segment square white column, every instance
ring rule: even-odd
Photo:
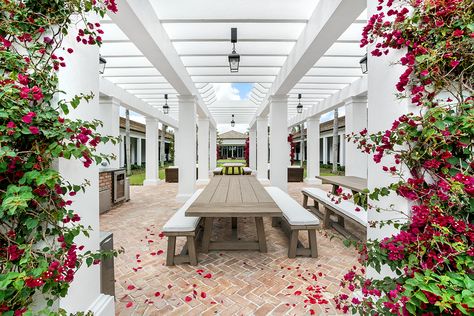
[[[118,99],[111,97],[100,97],[99,102],[99,116],[96,118],[102,120],[103,126],[98,128],[98,132],[105,136],[120,137],[120,103]],[[114,155],[117,159],[111,159],[109,164],[105,161],[101,164],[105,167],[118,168],[121,166],[120,161],[121,149],[122,143],[112,144],[114,143],[110,142],[106,144],[100,144],[97,149],[102,153],[110,155]]]
[[[340,134],[339,137],[339,160],[340,166],[345,166],[345,136],[344,134]]]
[[[98,46],[83,45],[76,42],[75,36],[77,29],[72,26],[69,35],[65,37],[62,44],[66,47],[74,48],[74,54],[66,59],[67,67],[61,69],[58,74],[59,90],[66,92],[59,97],[68,100],[81,93],[92,93],[95,97],[88,102],[83,102],[75,109],[71,109],[67,117],[71,119],[78,119],[90,121],[101,117],[99,99],[99,50]],[[83,252],[90,251],[94,252],[99,249],[100,237],[99,214],[99,166],[92,164],[89,168],[85,168],[82,161],[78,159],[67,160],[60,158],[57,164],[57,169],[63,178],[73,184],[82,184],[86,178],[89,183],[84,192],[80,191],[76,196],[67,198],[73,201],[71,209],[81,217],[81,224],[92,229],[87,237],[81,234],[74,240],[77,245],[84,245]],[[115,314],[114,300],[112,296],[101,294],[100,289],[100,265],[93,265],[88,268],[85,264],[76,272],[74,280],[71,284],[66,297],[59,299],[59,307],[65,309],[67,314],[90,310],[97,316],[107,316]]]
[[[257,160],[256,162],[257,156],[257,151],[256,153],[257,147],[257,143],[256,145],[257,139],[257,134],[255,126],[254,126],[250,128],[249,133],[249,166],[252,170],[256,170]]]
[[[210,126],[208,118],[199,118],[198,121],[198,180],[197,184],[207,184],[209,181],[209,134]]]
[[[137,138],[137,144],[136,148],[137,156],[136,164],[139,166],[143,165],[142,164],[142,140],[141,138]]]
[[[270,119],[271,123],[270,132],[270,179],[272,186],[278,187],[284,191],[287,191],[288,183],[289,150],[288,137],[288,96],[272,96],[270,99]]]
[[[305,143],[306,145],[305,138],[304,128],[304,124],[303,122],[300,126],[300,151],[299,155],[300,161],[300,166],[302,167],[304,166],[305,154]],[[319,136],[319,132],[318,130],[318,134]]]
[[[209,133],[210,150],[209,154],[210,166],[210,170],[214,170],[217,166],[217,131],[215,127],[214,126],[210,126]]]
[[[159,149],[160,153],[160,166],[163,167],[164,167],[166,153],[165,152],[165,148],[166,132],[167,126],[164,124],[162,124],[161,132],[160,145]]]
[[[178,152],[179,150],[179,145],[178,147],[179,141],[179,130],[180,129],[176,128],[174,130],[174,150],[173,165],[175,166],[179,166],[179,158],[180,156]]]
[[[120,142],[118,143],[119,149],[119,153],[120,157],[118,167],[120,167],[120,168],[125,166],[125,139],[124,135],[120,135]]]
[[[347,136],[353,133],[357,133],[367,128],[367,97],[353,97],[346,100],[345,105],[345,130]],[[367,173],[368,155],[361,152],[361,150],[357,148],[357,144],[355,144],[351,141],[346,144],[346,155],[345,159],[346,163],[345,172],[345,176],[355,176],[365,178],[367,178]]]
[[[327,137],[323,137],[323,164],[328,164],[328,139]]]
[[[257,117],[257,177],[261,182],[268,182],[268,117]]]
[[[177,147],[179,156],[178,158],[179,166],[179,180],[177,200],[180,201],[185,201],[195,193],[196,173],[196,112],[195,97],[190,95],[178,95],[179,111],[179,130]]]
[[[146,117],[146,142],[145,146],[146,154],[146,164],[145,170],[146,176],[144,182],[144,186],[151,185],[156,185],[160,183],[159,175],[158,171],[159,165],[158,140],[158,121],[156,118]]]
[[[306,183],[311,184],[321,184],[321,180],[320,180],[315,177],[320,175],[320,115],[315,117],[311,117],[307,119],[307,177],[305,180]]]
[[[379,57],[373,57],[369,52],[368,59],[368,123],[367,128],[369,134],[390,129],[394,121],[403,114],[420,111],[417,107],[411,104],[408,99],[397,99],[396,95],[398,92],[395,87],[399,79],[400,75],[404,72],[406,68],[396,63],[406,54],[406,50],[395,51],[391,50],[390,54]],[[373,208],[368,210],[368,221],[371,222],[385,221],[400,218],[400,213],[393,211],[389,211],[393,205],[396,210],[401,210],[405,212],[410,211],[410,204],[407,199],[401,197],[392,192],[390,195],[382,197],[377,201],[369,199],[368,204],[381,209],[379,213]],[[368,159],[368,189],[371,191],[376,188],[385,187],[394,182],[399,181],[399,179],[382,170],[382,166],[390,167],[395,165],[393,157],[387,155],[383,157],[380,163],[375,163],[372,154]],[[367,228],[367,240],[379,240],[392,235],[398,231],[395,227],[388,225],[382,227],[369,225]],[[380,275],[371,268],[367,273],[368,277],[373,277],[382,278],[388,275],[395,275],[388,266],[383,266]],[[373,1],[368,1],[368,17],[376,12],[377,3]],[[368,48],[370,53],[374,46]],[[399,169],[401,165],[396,165]]]

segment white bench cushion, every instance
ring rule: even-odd
[[[297,202],[288,195],[287,193],[276,187],[266,187],[265,189],[269,194],[278,206],[282,211],[285,218],[291,226],[292,225],[296,226],[303,225],[319,225],[320,223],[319,219],[313,214],[304,208]]]
[[[216,167],[214,170],[216,172],[221,171],[224,169],[221,167]]]
[[[306,193],[309,196],[324,203],[329,205],[335,209],[342,214],[367,227],[368,220],[367,219],[367,211],[362,207],[357,205],[350,201],[342,200],[336,204],[330,197],[334,197],[334,200],[338,199],[337,197],[321,189],[317,188],[304,188],[302,191]]]
[[[252,169],[248,167],[244,167],[243,170],[245,172],[252,172]]]
[[[185,212],[191,205],[199,196],[204,189],[200,189],[195,192],[175,214],[171,217],[163,227],[163,232],[190,232],[195,230],[199,222],[200,218],[198,217],[186,217]]]

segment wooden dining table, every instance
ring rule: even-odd
[[[332,189],[332,193],[336,193],[336,191],[339,187],[343,187],[349,189],[354,192],[363,193],[367,188],[367,179],[359,177],[353,176],[317,176],[315,177],[321,180],[323,184],[332,184],[333,188]]]
[[[321,180],[323,184],[331,184],[332,188],[331,193],[336,194],[338,188],[341,187],[346,188],[351,190],[353,194],[359,193],[365,195],[365,191],[368,189],[367,179],[359,177],[353,176],[317,176],[315,177]],[[367,202],[366,198],[360,200],[359,206],[360,205],[365,207]]]
[[[185,216],[199,217],[204,218],[204,231],[202,241],[202,252],[206,253],[210,250],[258,250],[261,252],[267,252],[266,240],[263,219],[265,217],[281,217],[283,213],[257,179],[254,176],[242,175],[233,177],[225,176],[214,176],[198,198],[185,212]],[[232,218],[232,236],[231,240],[211,240],[213,224],[215,218]],[[257,240],[240,240],[237,235],[237,222],[238,218],[255,218],[257,236]]]

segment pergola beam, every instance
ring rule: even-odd
[[[296,116],[290,119],[288,125],[290,127],[300,124],[305,121],[309,118],[315,116],[319,116],[323,114],[331,111],[337,108],[346,100],[351,97],[354,97],[366,94],[368,89],[368,82],[367,77],[362,77],[353,83],[349,85],[343,89],[319,102],[311,108]]]
[[[197,97],[197,104],[198,114],[203,117],[209,117],[212,125],[216,125],[206,106],[202,100],[192,80],[188,74],[184,65],[173,46],[166,32],[160,22],[149,0],[140,1],[140,5],[132,5],[128,0],[117,0],[117,5],[120,9],[118,13],[110,15],[111,20],[132,40],[137,47],[150,62],[180,95],[192,95]]]
[[[321,0],[317,5],[305,29],[298,40],[271,87],[269,95],[287,95],[299,81],[315,64],[326,52],[331,46],[358,17],[363,12],[367,5],[367,0]],[[260,107],[251,125],[255,122],[257,116],[266,115],[268,112],[268,97]]]
[[[148,117],[152,117],[157,119],[165,124],[174,128],[177,128],[178,122],[171,117],[167,115],[163,114],[163,112],[155,108],[149,104],[133,95],[125,90],[119,87],[106,79],[101,77],[99,80],[100,93],[111,97],[115,98],[120,101],[121,105],[137,113]]]

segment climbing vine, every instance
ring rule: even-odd
[[[96,120],[90,122],[66,118],[67,114],[82,103],[91,101],[94,96],[87,91],[68,100],[61,99],[62,92],[58,90],[58,71],[66,66],[69,59],[74,58],[74,49],[63,46],[63,37],[75,36],[77,42],[86,45],[101,45],[103,31],[100,24],[89,21],[88,17],[95,15],[104,16],[107,11],[116,12],[115,0],[0,0],[0,219],[0,315],[32,315],[65,313],[52,308],[54,303],[60,297],[65,297],[77,271],[82,264],[92,265],[99,262],[102,254],[83,250],[84,246],[75,243],[80,234],[88,236],[90,228],[82,225],[80,215],[74,211],[74,205],[70,199],[79,192],[86,190],[88,183],[77,184],[66,181],[52,165],[58,159],[80,159],[85,167],[111,157],[96,152],[96,147],[101,143],[118,141],[114,138],[99,135],[96,130],[102,123]],[[33,296],[39,294],[45,297],[47,308],[42,312],[32,310]],[[71,24],[84,26],[78,29]],[[77,34],[69,34],[73,28]]]
[[[354,267],[344,277],[342,284],[348,291],[335,298],[339,308],[346,312],[357,312],[361,315],[472,315],[474,311],[474,179],[473,175],[474,109],[473,86],[474,52],[474,2],[470,0],[378,0],[377,12],[371,17],[364,29],[361,47],[371,46],[370,54],[376,58],[398,49],[406,52],[398,62],[405,68],[396,86],[399,99],[405,99],[417,107],[416,113],[408,113],[398,118],[388,130],[370,134],[365,130],[350,138],[387,173],[399,180],[386,187],[369,192],[369,212],[382,211],[399,212],[402,219],[368,224],[374,227],[392,225],[400,231],[380,241],[372,240],[358,247],[363,268]],[[396,205],[383,211],[370,203],[390,194],[395,194],[408,200],[409,209],[397,209]],[[372,269],[379,272],[384,265],[392,270],[393,274],[382,279],[366,277],[366,269]]]

